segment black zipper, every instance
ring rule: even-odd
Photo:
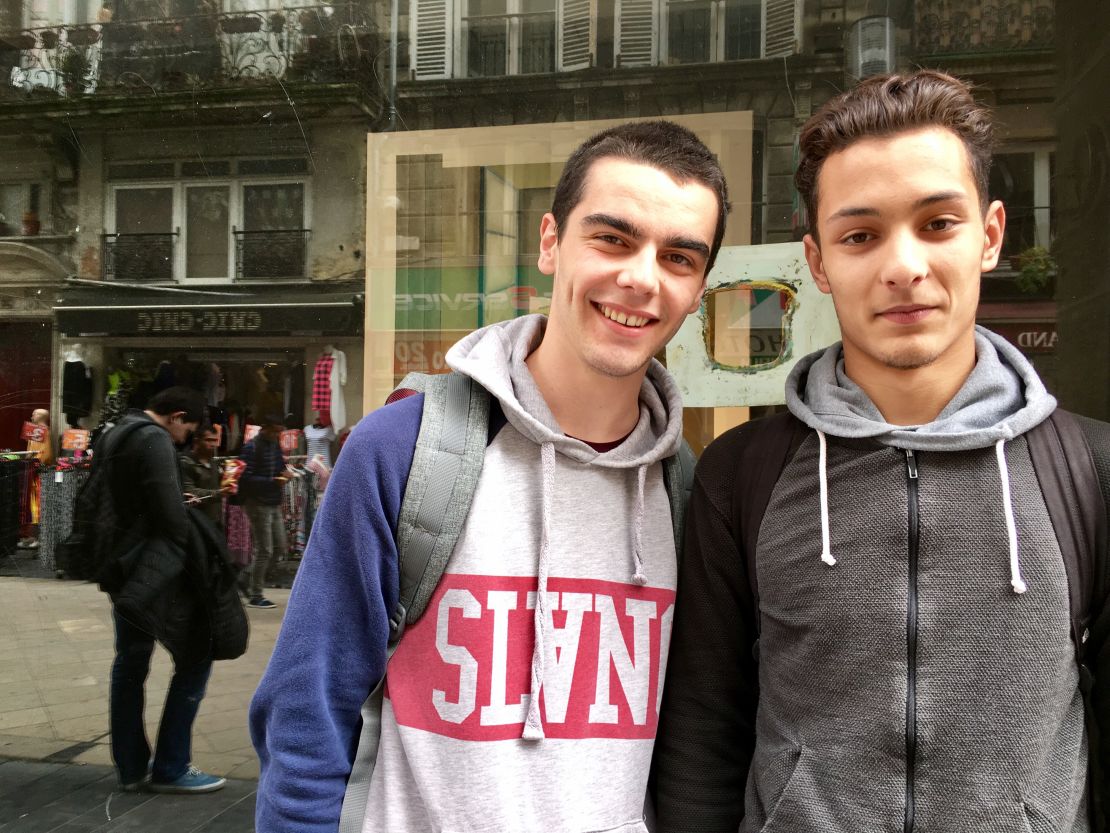
[[[905,741],[906,745],[906,772],[904,833],[912,833],[915,821],[915,807],[914,788],[916,745],[916,661],[918,630],[918,610],[917,587],[919,534],[918,499],[918,472],[917,461],[913,450],[907,449],[905,453],[906,457],[908,519],[908,581],[907,604],[907,681]]]

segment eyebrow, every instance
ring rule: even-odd
[[[949,190],[928,195],[914,202],[912,208],[917,210],[937,203],[966,200],[968,196],[961,191]],[[848,206],[835,212],[827,218],[827,222],[843,218],[848,218],[864,216],[875,217],[880,216],[880,212],[876,209],[863,206]]]
[[[629,221],[616,216],[603,213],[594,213],[583,218],[581,222],[582,226],[606,226],[614,229],[634,239],[640,239],[646,236],[643,230]],[[665,239],[664,244],[665,248],[677,248],[697,253],[707,258],[710,251],[709,245],[702,240],[677,235],[673,235]]]

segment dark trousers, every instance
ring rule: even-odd
[[[140,781],[147,775],[151,752],[144,728],[144,688],[154,647],[154,639],[125,620],[114,611],[116,656],[112,667],[110,695],[110,725],[112,753],[122,784]],[[184,774],[191,760],[191,731],[211,670],[211,661],[207,661],[185,669],[176,664],[167,695],[159,729],[151,776],[155,781],[166,782],[175,780]]]

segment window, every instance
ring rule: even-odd
[[[622,66],[648,66],[658,64],[688,64],[783,56],[797,52],[798,4],[793,0],[617,0],[617,61]]]
[[[210,178],[193,182],[118,184],[111,189],[109,211],[112,231],[105,235],[103,262],[105,278],[125,281],[220,280],[248,278],[304,277],[306,266],[306,185],[304,181],[264,182],[253,180],[214,180]]]
[[[413,77],[418,80],[457,77],[482,77],[546,73],[581,69],[593,65],[596,49],[595,23],[591,15],[591,0],[410,0],[409,62]]]

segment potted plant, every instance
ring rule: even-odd
[[[51,50],[57,47],[59,37],[58,32],[53,30],[45,30],[40,33],[41,45],[43,49]]]
[[[64,85],[67,93],[72,95],[83,90],[86,84],[90,66],[87,58],[82,50],[70,48],[65,52],[60,62],[59,69],[63,77]]]
[[[88,26],[70,28],[66,30],[67,42],[72,46],[90,46],[96,43],[100,37],[99,31]]]
[[[274,34],[279,34],[283,31],[286,21],[285,15],[280,12],[276,12],[270,15],[269,20],[270,32]]]
[[[1045,289],[1056,274],[1056,263],[1050,251],[1046,247],[1035,245],[1024,250],[1014,259],[1014,265],[1017,271],[1015,282],[1020,291],[1027,294],[1035,294]]]

